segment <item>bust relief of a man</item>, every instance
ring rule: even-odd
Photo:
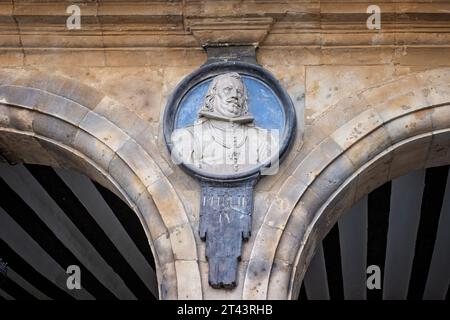
[[[209,87],[202,106],[198,114],[198,118],[194,124],[174,131],[172,135],[173,150],[179,159],[185,163],[194,165],[199,168],[217,173],[236,173],[266,162],[275,155],[278,150],[278,136],[276,132],[258,127],[254,124],[254,117],[249,113],[247,91],[239,73],[227,73],[216,76],[212,81]]]

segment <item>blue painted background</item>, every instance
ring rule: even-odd
[[[248,76],[242,76],[247,89],[247,93],[249,98],[249,110],[254,117],[256,126],[268,129],[277,129],[283,132],[284,128],[284,123],[285,117],[283,108],[280,101],[274,93],[266,84],[259,80]],[[209,85],[212,79],[208,79],[194,87],[185,95],[180,103],[177,114],[175,118],[175,129],[177,129],[193,124],[201,107]]]

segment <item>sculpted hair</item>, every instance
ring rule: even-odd
[[[242,103],[242,107],[243,111],[241,116],[248,115],[248,97],[246,87],[240,75],[235,72],[230,72],[232,73],[227,73],[216,76],[212,81],[208,89],[207,93],[205,97],[203,107],[202,105],[201,111],[214,112],[214,101],[217,94],[217,85],[220,80],[224,78],[231,77],[241,82],[244,90],[243,94]]]

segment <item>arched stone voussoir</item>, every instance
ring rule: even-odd
[[[88,108],[68,98],[45,91],[39,89],[12,85],[0,85],[0,101],[3,103],[24,108],[36,110],[43,113],[48,114],[65,121],[77,125],[85,116],[89,110]]]
[[[202,294],[196,242],[185,210],[175,190],[151,155],[153,150],[143,147],[133,138],[145,139],[140,135],[147,128],[147,124],[130,110],[117,114],[122,106],[94,89],[69,78],[51,76],[37,72],[20,72],[14,76],[0,75],[0,152],[8,159],[74,169],[96,180],[121,195],[138,216],[148,237],[156,262],[161,298],[174,299],[181,296],[190,298],[201,299]],[[158,256],[165,262],[164,270],[160,269]],[[163,257],[174,256],[174,261],[169,262]],[[156,238],[160,240],[156,249],[153,243]]]
[[[33,113],[29,110],[0,103],[0,127],[27,132],[32,132],[33,130],[32,125],[33,127]]]
[[[300,160],[290,176],[285,180],[265,216],[263,225],[278,221],[273,229],[262,228],[257,231],[254,247],[251,252],[243,293],[243,298],[267,299],[273,285],[289,288],[285,298],[295,298],[301,281],[315,249],[314,244],[319,243],[336,221],[340,213],[353,204],[356,199],[387,180],[430,163],[430,153],[433,138],[437,139],[435,128],[450,128],[450,117],[443,118],[447,113],[446,106],[450,101],[446,95],[430,97],[430,91],[446,88],[449,68],[442,68],[408,76],[373,87],[354,97],[355,101],[368,103],[367,108],[356,107],[359,112],[335,129],[323,128],[329,135]],[[252,275],[252,266],[258,265],[264,256],[264,276],[256,278]],[[330,198],[341,197],[340,192],[344,192],[341,201],[332,205],[336,208],[326,206],[328,214],[322,215],[325,204],[329,203]],[[284,268],[272,268],[274,261],[280,258],[293,268],[289,271]],[[279,272],[291,272],[289,285],[279,283],[280,279],[286,279]],[[311,190],[319,201],[302,201]],[[332,124],[331,119],[318,121],[312,125]],[[332,109],[340,110],[346,107],[337,104],[327,111],[332,115]],[[273,243],[269,248],[264,247],[263,242],[269,237]],[[346,186],[346,182],[351,176],[356,179]],[[352,97],[341,100],[348,104]],[[280,209],[277,203],[288,204]],[[439,112],[439,117],[432,116]],[[382,178],[375,178],[380,173]],[[405,161],[409,161],[409,165],[405,165]],[[321,224],[316,223],[320,218]],[[301,228],[298,224],[305,224]]]
[[[329,199],[319,208],[307,205],[306,209],[300,210],[300,215],[305,216],[307,212],[314,212],[312,220],[306,219],[308,227],[298,244],[290,243],[288,249],[283,242],[284,232],[278,248],[277,254],[283,250],[290,250],[289,257],[292,257],[294,251],[298,249],[293,271],[301,274],[292,274],[289,297],[295,298],[294,292],[298,292],[299,281],[303,278],[304,273],[297,265],[309,265],[310,260],[306,259],[304,250],[315,250],[310,248],[311,230],[315,230],[315,243],[322,240],[339,218],[341,214],[345,212],[359,199],[387,181],[394,179],[408,172],[424,168],[431,165],[444,165],[450,163],[450,136],[449,131],[442,130],[434,132],[422,133],[398,142],[394,145],[387,148],[362,166],[349,177],[341,182],[332,195],[323,194],[323,199]],[[298,208],[297,206],[290,218],[295,217]],[[289,224],[286,229],[293,229]],[[434,154],[432,150],[440,150]],[[448,124],[450,129],[450,118]]]
[[[21,70],[14,76],[13,80],[2,82],[3,77],[0,75],[0,83],[9,84],[15,86],[17,86],[36,89],[69,99],[89,109],[94,109],[99,103],[105,95],[101,92],[75,79],[59,75],[49,75],[48,72],[44,72],[36,70],[27,71]]]
[[[137,142],[130,138],[124,142],[116,152],[116,155],[122,159],[126,164],[141,181],[141,182],[146,188],[150,185],[163,177],[163,175],[161,171],[153,159]],[[175,195],[169,195],[168,196],[177,196]]]
[[[342,184],[322,205],[316,212],[299,244],[290,280],[288,297],[295,299],[300,289],[300,285],[315,248],[315,244],[320,243],[341,216],[365,195],[388,181],[396,178],[408,172],[425,168],[428,166],[430,160],[435,157],[430,151],[433,139],[439,146],[446,145],[445,160],[441,156],[437,165],[445,165],[450,163],[450,118],[449,120],[449,129],[417,135],[396,143],[395,145],[387,149],[365,164],[351,176],[345,180]],[[382,173],[375,179],[371,179],[376,171]]]

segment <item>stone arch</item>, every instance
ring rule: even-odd
[[[312,129],[323,135],[323,139],[301,158],[282,184],[267,212],[262,226],[257,233],[245,279],[243,297],[247,299],[284,299],[297,297],[302,279],[316,247],[344,211],[360,198],[386,181],[416,169],[441,165],[450,163],[450,69],[444,68],[407,75],[399,79],[370,88],[344,100],[329,108],[313,124]],[[342,111],[352,109],[350,120]]]
[[[48,165],[76,170],[90,177],[119,195],[137,214],[147,235],[154,256],[159,287],[159,295],[161,299],[201,299],[202,295],[195,239],[184,208],[174,188],[166,177],[172,172],[169,164],[161,157],[148,124],[129,109],[90,87],[72,79],[35,72],[15,71],[0,74],[0,153],[8,162],[23,162]]]

